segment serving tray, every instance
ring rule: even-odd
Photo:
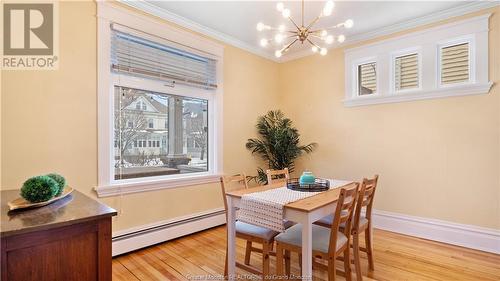
[[[287,181],[287,188],[292,190],[306,192],[319,192],[329,190],[330,186],[330,184],[328,180],[324,179],[316,178],[314,184],[300,184],[299,179],[297,178],[292,178]]]
[[[42,207],[61,199],[64,198],[70,194],[74,189],[68,186],[66,186],[63,191],[62,194],[47,201],[35,203],[31,203],[23,198],[18,198],[12,201],[8,202],[9,210],[25,209],[30,208]]]

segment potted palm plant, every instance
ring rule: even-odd
[[[300,145],[300,135],[297,129],[293,125],[291,120],[285,117],[283,113],[279,110],[274,111],[270,111],[265,115],[259,117],[256,127],[258,131],[259,138],[248,139],[246,146],[253,154],[256,154],[267,163],[268,169],[279,170],[287,168],[290,173],[294,171],[295,165],[295,160],[303,154],[311,153],[317,146],[316,142],[305,145]],[[254,179],[261,184],[267,184],[267,177],[264,169],[260,167],[257,169],[258,175]]]

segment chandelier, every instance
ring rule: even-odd
[[[344,42],[346,38],[341,34],[335,37],[327,32],[330,30],[340,28],[351,28],[354,24],[353,20],[349,19],[344,22],[338,24],[324,29],[313,29],[314,26],[320,19],[331,15],[335,5],[333,1],[327,1],[321,13],[306,26],[304,22],[304,0],[302,0],[302,18],[300,27],[291,17],[291,11],[285,7],[282,2],[277,3],[276,8],[282,14],[283,18],[288,19],[294,25],[295,29],[291,30],[287,30],[283,24],[276,28],[266,25],[260,21],[257,25],[257,30],[262,31],[269,30],[278,32],[274,36],[274,38],[264,38],[260,40],[260,45],[263,47],[267,47],[270,43],[275,42],[280,48],[274,53],[277,58],[279,58],[290,49],[291,46],[298,42],[302,44],[306,42],[310,44],[312,52],[315,53],[319,52],[323,56],[327,54],[327,48],[319,46],[316,42],[320,41],[330,45],[336,40],[340,43]]]

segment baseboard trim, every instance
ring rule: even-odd
[[[373,223],[375,228],[445,243],[488,252],[498,254],[500,254],[500,231],[493,229],[438,220],[379,210],[373,210]],[[113,233],[112,246],[112,254],[115,256],[163,242],[187,235],[217,226],[225,224],[225,212],[223,208],[219,208],[203,212],[194,214],[120,231]]]
[[[461,224],[445,221],[406,215],[402,214],[378,210],[373,210],[373,223],[375,228],[381,229],[403,234],[431,240],[446,243],[493,253],[500,254],[500,231],[495,229],[486,228],[470,225]]]
[[[194,214],[187,216],[179,217],[168,220],[116,232],[113,233],[112,244],[112,255],[115,256],[163,242],[214,227],[226,223],[225,211],[222,207],[204,212]]]

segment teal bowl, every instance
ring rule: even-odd
[[[314,184],[315,182],[315,177],[312,172],[306,172],[308,171],[304,172],[303,173],[299,179],[299,184],[302,185]]]

